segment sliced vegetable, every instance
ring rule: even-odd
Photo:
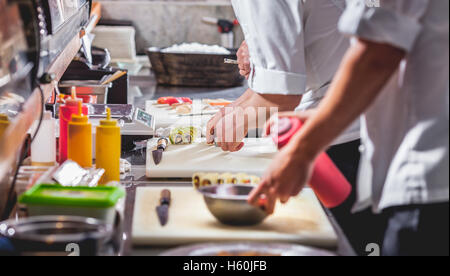
[[[158,105],[159,104],[168,104],[172,106],[173,105],[177,104],[190,103],[191,105],[192,101],[190,98],[184,97],[162,97],[157,100]]]

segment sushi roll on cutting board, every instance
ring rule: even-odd
[[[195,173],[192,178],[192,182],[194,189],[198,189],[202,187],[214,185],[229,184],[237,184],[254,185],[258,185],[261,181],[260,177],[243,173],[236,174],[226,173],[219,174],[217,173]]]

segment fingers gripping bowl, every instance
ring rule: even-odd
[[[200,188],[199,192],[203,194],[204,200],[210,213],[223,224],[235,226],[249,226],[258,224],[264,221],[268,214],[260,207],[256,207],[248,204],[247,199],[254,187],[253,186],[236,184],[232,185],[227,184],[223,185],[208,186]]]

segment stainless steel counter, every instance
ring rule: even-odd
[[[137,187],[150,186],[159,186],[164,185],[169,187],[180,186],[191,186],[190,180],[184,179],[155,179],[150,180],[145,177],[145,165],[140,165],[132,164],[131,172],[126,175],[122,182],[127,191],[127,195],[122,224],[122,237],[123,243],[120,255],[157,255],[170,248],[148,247],[141,247],[137,248],[132,246],[131,240],[135,195]],[[166,87],[158,86],[152,77],[144,76],[138,76],[136,77],[131,77],[130,84],[129,103],[133,103],[136,107],[145,108],[145,101],[152,100],[166,96],[179,96],[190,97],[194,99],[211,98],[224,98],[232,100],[236,99],[246,90],[246,86],[228,89],[212,88],[195,88],[173,87]],[[336,231],[339,238],[339,244],[336,252],[341,255],[354,255],[354,253],[345,237],[331,215],[327,213]]]

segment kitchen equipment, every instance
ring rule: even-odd
[[[164,155],[164,159],[156,166],[152,159],[152,149],[150,143],[147,150],[146,176],[149,178],[186,178],[190,179],[194,173],[198,172],[233,173],[246,173],[261,176],[271,163],[273,158],[278,151],[270,138],[250,138],[244,140],[245,146],[241,151],[232,153],[224,151],[220,148],[209,145],[207,145],[205,139],[200,139],[198,143],[187,145],[172,145],[165,150]]]
[[[240,63],[236,60],[230,59],[224,59],[224,63],[226,64],[230,64],[237,65]]]
[[[72,97],[65,100],[65,104],[60,105],[58,114],[59,118],[59,128],[60,132],[59,137],[59,162],[62,163],[67,160],[68,150],[68,125],[71,119],[73,114],[77,114],[78,110],[78,105],[81,100],[76,97],[76,93],[72,92]],[[88,114],[88,110],[87,106],[83,106],[82,111],[84,115]]]
[[[161,162],[163,153],[166,149],[169,143],[169,140],[166,138],[159,138],[157,142],[157,146],[156,150],[153,151],[152,154],[155,165],[157,165]]]
[[[38,217],[22,218],[18,220],[12,220],[0,222],[0,236],[6,238],[11,245],[10,251],[4,253],[12,255],[32,255],[36,256],[51,255],[57,255],[66,256],[70,254],[85,256],[90,256],[101,255],[105,250],[105,246],[111,238],[113,230],[112,226],[91,218],[60,216],[40,216]]]
[[[161,225],[161,226],[165,226],[167,224],[168,220],[170,203],[171,203],[171,194],[170,190],[166,189],[162,190],[161,195],[160,202],[159,200],[160,205],[156,207],[156,212],[158,216],[159,221]]]
[[[234,46],[234,35],[233,30],[236,25],[239,25],[239,22],[237,20],[231,21],[224,19],[220,19],[209,17],[203,17],[202,21],[205,23],[214,25],[218,27],[218,30],[221,35],[221,45],[226,48],[233,48]]]
[[[111,60],[110,54],[108,49],[98,48],[91,45],[92,34],[88,34],[83,37],[81,50],[74,59],[82,63],[86,66],[91,69],[107,69],[110,64]]]
[[[65,72],[61,79],[61,82],[73,82],[73,81],[81,83],[81,87],[85,81],[88,83],[84,84],[87,86],[86,93],[93,93],[92,88],[88,89],[90,85],[100,85],[105,77],[115,73],[118,70],[111,67],[101,68],[90,67],[86,62],[79,60],[73,60]],[[102,103],[115,104],[127,104],[128,102],[129,78],[128,74],[126,74],[109,84],[112,86],[108,88],[108,92],[105,96],[107,99],[104,101],[100,102],[100,98],[98,103]],[[80,90],[82,94],[84,90]]]
[[[213,243],[199,244],[176,248],[167,251],[160,254],[160,256],[212,256],[210,257],[219,256],[241,256],[245,257],[272,256],[335,256],[334,253],[326,250],[294,244],[280,243],[249,243],[243,242],[241,243]]]
[[[110,51],[111,55],[112,62],[122,61],[127,62],[135,62],[136,58],[136,50],[135,39],[136,29],[132,26],[107,26],[99,25],[92,31],[96,38],[92,41],[94,46],[102,48],[106,48]]]
[[[101,85],[105,85],[109,84],[123,76],[127,74],[127,72],[125,71],[116,71],[115,73],[108,77],[103,81],[102,80]]]
[[[261,208],[250,205],[247,201],[249,195],[254,188],[254,186],[238,184],[234,185],[217,185],[199,188],[199,192],[203,195],[204,200],[209,211],[222,223],[228,225],[242,226],[249,225],[255,225],[260,223],[269,215]]]
[[[81,81],[73,80],[71,81],[62,81],[58,86],[61,93],[66,94],[70,94],[74,86],[78,96],[79,95],[93,95],[97,97],[97,104],[107,104],[107,101],[109,90],[112,86],[112,83],[102,84],[95,80],[85,80]]]
[[[0,0],[0,113],[5,113],[9,115],[6,108],[4,107],[5,103],[3,97],[13,93],[26,98],[31,95],[31,85],[35,80],[31,73],[33,66],[33,62],[35,58],[31,53],[34,52],[33,46],[27,44],[27,34],[36,35],[32,30],[28,30],[29,27],[33,28],[35,26],[27,26],[25,21],[20,14],[20,7],[16,1]]]
[[[223,63],[225,58],[236,59],[235,50],[231,55],[215,54],[176,53],[164,53],[160,48],[152,48],[147,50],[147,54],[149,58],[158,83],[163,85],[182,86],[205,87],[233,87],[242,85],[244,78],[240,75],[237,67],[228,65]]]
[[[139,108],[135,108],[131,120],[127,120],[130,118],[120,118],[123,120],[123,124],[121,126],[121,131],[122,135],[135,135],[146,136],[153,135],[155,130],[155,120],[153,116],[145,111]]]
[[[40,184],[35,186],[26,192],[19,198],[19,202],[26,205],[30,216],[56,215],[65,216],[78,216],[95,218],[109,224],[113,224],[116,216],[115,207],[117,203],[125,194],[123,188],[111,187],[66,187],[50,184]]]
[[[134,110],[133,105],[129,104],[90,104],[92,105],[88,105],[89,109],[89,113],[88,114],[90,119],[95,119],[99,118],[102,119],[106,118],[108,107],[111,111],[111,118],[118,119],[125,117],[123,118],[128,118],[132,119],[132,118],[134,114]]]
[[[73,114],[71,120],[68,125],[68,159],[69,159],[79,164],[81,167],[88,168],[92,167],[92,125],[88,121],[88,117],[82,114],[82,103],[78,101],[78,115]]]
[[[100,121],[100,125],[96,129],[95,149],[96,155],[96,168],[102,168],[106,171],[101,179],[99,184],[106,184],[111,181],[120,181],[120,168],[121,146],[121,141],[120,128],[115,120],[111,120],[111,109],[107,108],[107,118]]]
[[[333,208],[338,206],[346,200],[351,193],[352,187],[348,181],[335,165],[326,153],[322,153],[316,160],[315,163],[314,170],[309,183],[316,193],[320,201],[328,208]],[[277,130],[272,132],[272,136],[275,143],[281,148],[285,146],[289,142],[293,135],[299,131],[303,124],[298,118],[281,118],[278,122]]]
[[[127,152],[131,150],[135,147],[134,143],[138,141],[147,140],[153,137],[155,130],[155,117],[141,109],[132,107],[132,105],[109,104],[107,105],[89,105],[89,120],[94,127],[100,125],[100,121],[105,118],[106,108],[111,108],[111,117],[117,119],[120,128],[122,152]],[[94,135],[97,128],[93,128]],[[145,151],[144,156],[145,158]]]
[[[207,209],[200,193],[191,187],[171,187],[170,221],[164,228],[160,225],[157,215],[153,210],[159,203],[161,189],[167,188],[163,186],[155,186],[151,187],[137,187],[136,192],[132,232],[132,241],[135,246],[173,246],[204,242],[262,242],[266,243],[275,242],[285,242],[331,248],[336,246],[336,236],[333,229],[312,190],[307,188],[298,196],[291,199],[287,204],[277,205],[275,214],[269,217],[261,224],[253,226],[246,226],[238,227],[221,224]]]
[[[55,131],[56,125],[55,121],[52,117],[52,113],[47,111],[44,113],[40,128],[31,145],[31,162],[33,166],[53,166],[56,162],[56,135]],[[36,120],[32,128],[32,133],[35,133],[38,123]]]
[[[88,24],[91,4],[92,0],[78,0],[75,6],[75,1],[39,0],[16,0],[20,8],[20,13],[23,20],[27,36],[27,41],[28,45],[31,50],[29,55],[34,65],[32,76],[36,79],[40,79],[54,61],[61,53],[75,36],[79,34],[82,28]],[[65,10],[70,10],[71,12],[65,14]]]

